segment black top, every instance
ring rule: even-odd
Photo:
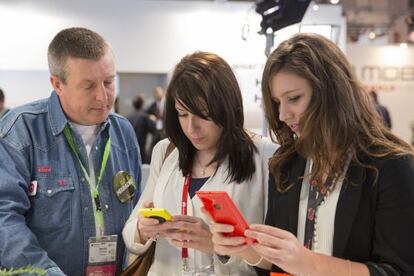
[[[210,177],[205,177],[203,178],[191,178],[190,184],[188,193],[189,191],[190,198],[193,198],[195,194],[195,192],[199,190],[205,183],[209,178]]]
[[[412,251],[414,246],[414,161],[407,157],[394,158],[370,159],[362,155],[357,158],[365,164],[375,166],[379,172],[376,184],[374,171],[351,162],[341,189],[335,216],[335,230],[333,240],[333,256],[366,264],[371,276],[392,275],[414,275],[414,255]],[[306,161],[297,155],[291,164],[289,176],[289,183],[294,183],[293,187],[285,193],[280,193],[276,190],[273,177],[269,176],[269,191],[268,210],[265,223],[288,231],[297,236],[298,214],[301,187]],[[256,268],[258,275],[269,275],[269,271]],[[280,268],[273,266],[271,271],[282,272]]]

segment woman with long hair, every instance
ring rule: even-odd
[[[182,270],[190,270],[194,273],[208,273],[218,275],[255,275],[254,270],[249,267],[238,257],[218,256],[214,250],[209,227],[201,210],[202,203],[194,193],[198,190],[212,191],[216,190],[225,191],[230,195],[245,217],[248,222],[264,223],[267,196],[268,170],[268,160],[277,147],[272,142],[247,132],[244,128],[244,118],[241,92],[235,76],[227,62],[215,54],[203,52],[197,52],[183,58],[175,68],[167,90],[164,114],[165,128],[168,138],[159,142],[153,151],[149,179],[137,205],[126,224],[123,235],[127,247],[131,252],[139,255],[145,252],[154,238],[157,238],[154,261],[150,269],[149,275],[181,275]],[[173,216],[172,220],[161,224],[157,220],[138,216],[139,207],[165,207]],[[175,148],[166,158],[167,150],[172,144]]]
[[[280,143],[280,147],[271,159],[270,166],[268,210],[265,225],[254,224],[245,232],[245,236],[258,240],[253,246],[243,245],[239,239],[222,236],[231,226],[216,224],[212,227],[215,250],[221,254],[240,256],[255,267],[259,275],[269,275],[269,271],[284,272],[296,275],[414,275],[413,249],[414,245],[414,155],[411,147],[384,127],[367,94],[362,90],[342,52],[332,41],[315,34],[298,34],[280,44],[268,59],[263,73],[262,84],[263,100],[271,134]]]

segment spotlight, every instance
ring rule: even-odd
[[[262,16],[261,29],[260,34],[267,34],[269,27],[274,33],[278,30],[301,21],[311,0],[256,0],[256,12]]]

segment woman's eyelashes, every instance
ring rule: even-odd
[[[288,97],[288,100],[291,102],[297,102],[301,97],[301,95],[298,95],[294,96]]]

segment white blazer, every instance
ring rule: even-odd
[[[178,150],[174,149],[163,163],[165,153],[169,143],[168,138],[157,143],[153,150],[149,177],[143,193],[125,225],[123,231],[123,238],[127,248],[131,253],[139,255],[145,252],[150,245],[150,240],[145,244],[135,243],[134,238],[137,227],[138,215],[138,210],[142,207],[144,202],[153,201],[156,208],[166,208],[171,215],[181,215],[181,201],[183,186],[185,178],[179,169],[178,158]],[[255,135],[252,140],[259,151],[254,155],[256,170],[251,179],[238,184],[226,180],[228,164],[226,160],[219,168],[215,175],[209,178],[200,190],[209,191],[226,191],[241,211],[248,224],[257,223],[264,223],[267,205],[268,181],[268,160],[278,147],[268,139]],[[175,247],[163,238],[157,240],[154,260],[148,275],[166,276],[181,275],[182,264],[181,255],[181,248]],[[189,248],[189,260],[193,265],[204,266],[214,263],[215,275],[256,275],[253,269],[237,257],[231,257],[226,263],[222,263],[216,256],[195,250]],[[203,203],[195,196],[188,201],[187,211],[188,215],[200,217],[208,221],[200,209]]]

